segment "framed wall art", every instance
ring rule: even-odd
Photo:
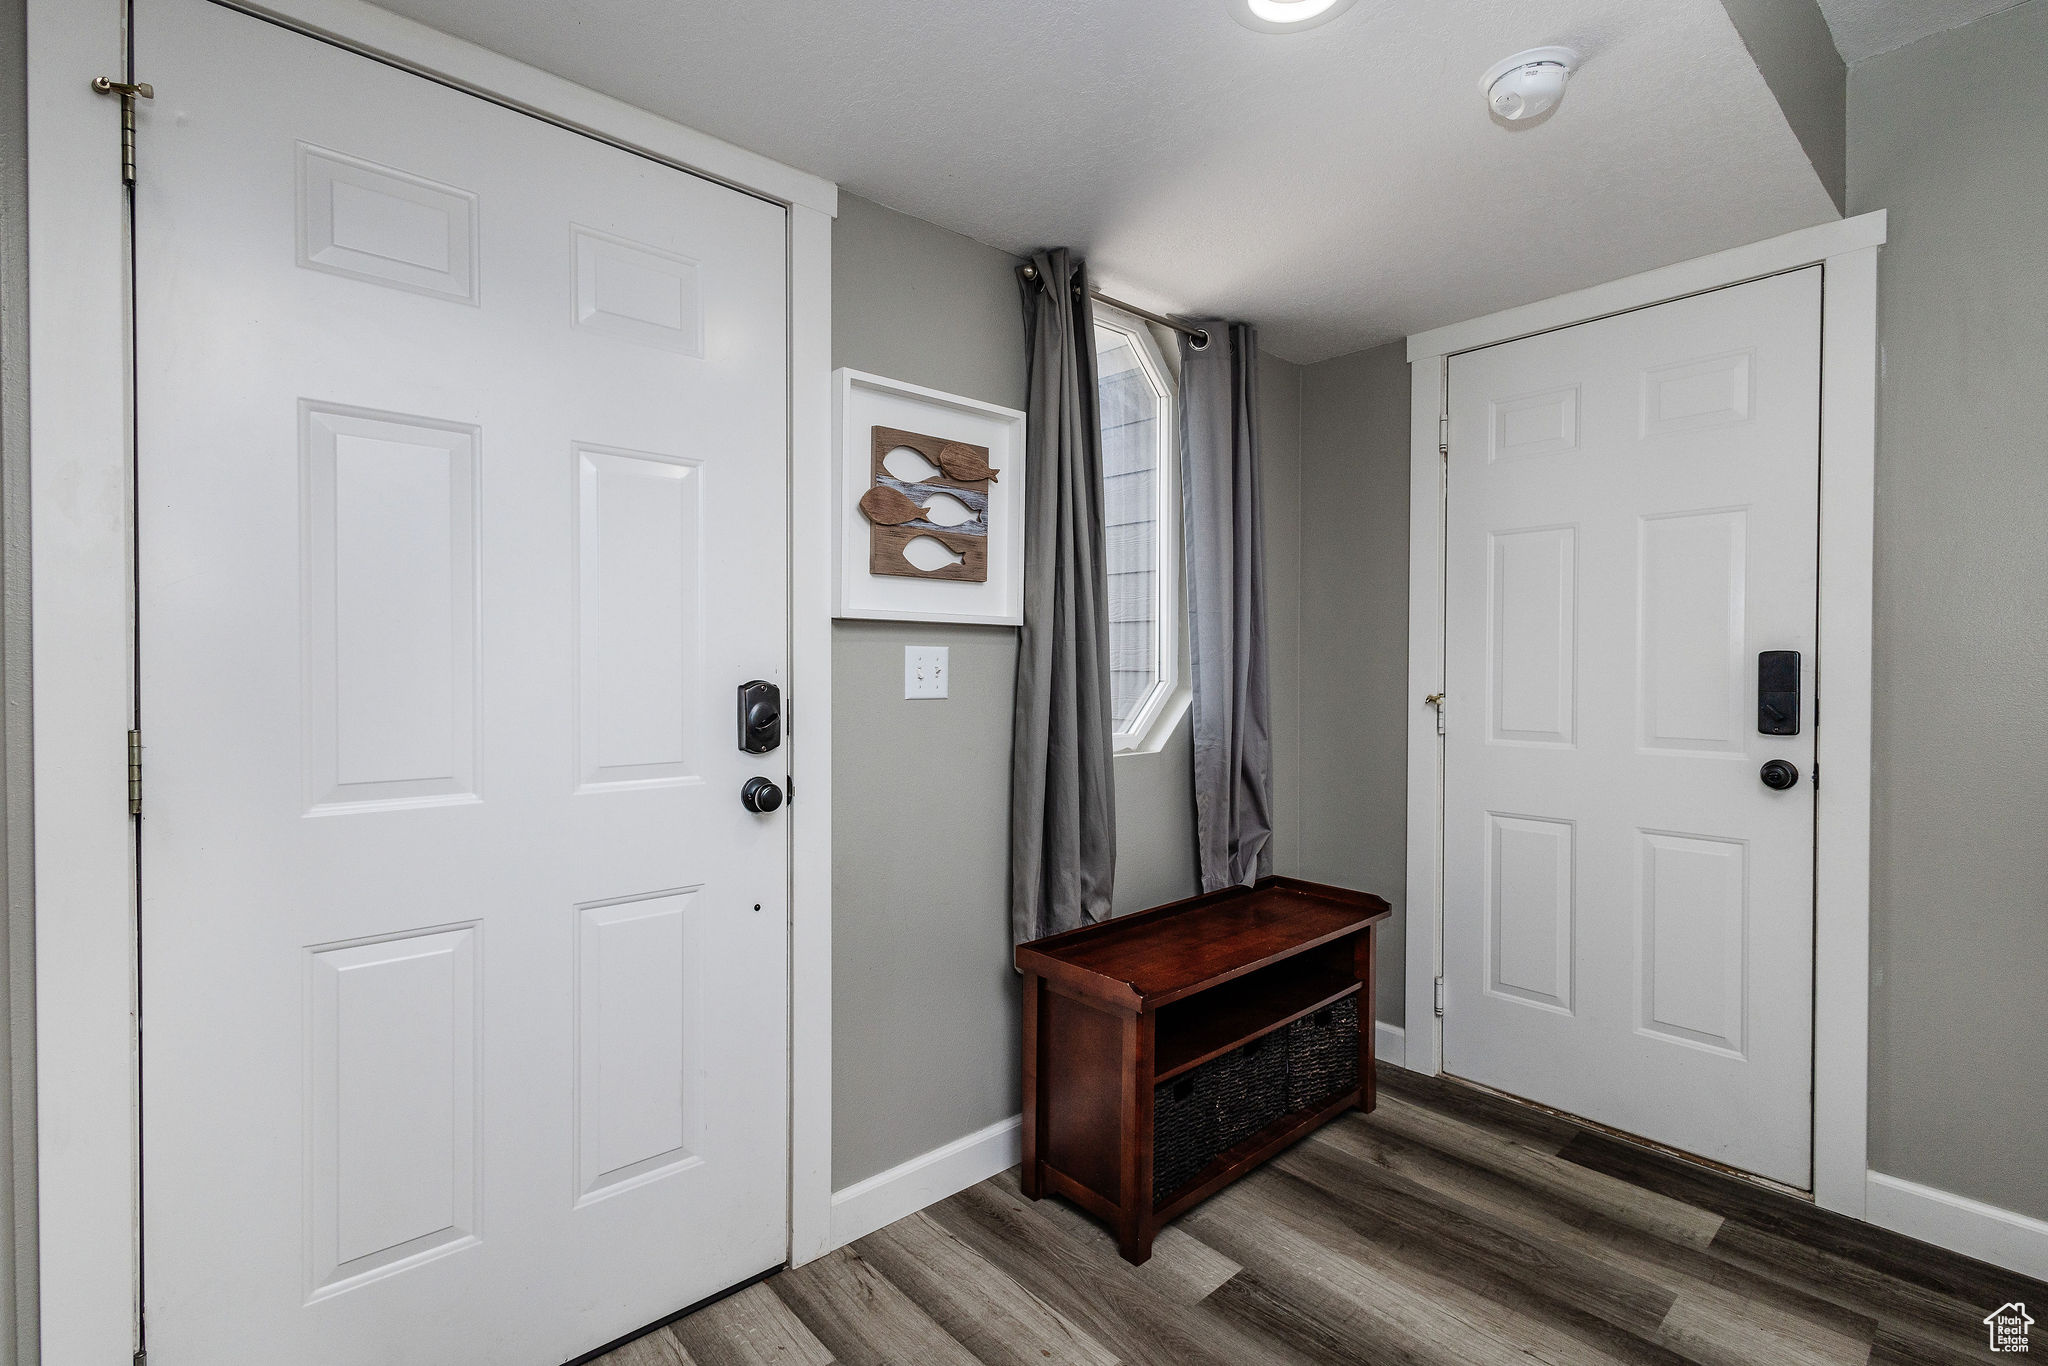
[[[1022,412],[842,367],[835,372],[835,424],[839,449],[836,467],[836,616],[848,618],[1021,625],[1023,541],[1025,416]]]

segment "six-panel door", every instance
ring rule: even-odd
[[[1808,700],[1816,661],[1820,270],[1813,268],[1453,357],[1450,363],[1451,445],[1447,511],[1445,865],[1446,1071],[1798,1187],[1810,1184],[1813,730],[1810,699],[1797,736],[1758,734],[1757,654],[1800,651]],[[1758,770],[1770,758],[1794,762],[1802,782],[1783,792],[1763,785]]]
[[[786,683],[786,232],[780,208],[201,0],[141,0],[136,47],[158,95],[142,112],[150,169],[138,192],[140,679],[149,786],[141,852],[145,1287],[151,1360],[163,1363],[559,1363],[783,1260],[786,1236],[786,818],[745,812],[737,793],[755,772],[782,779],[781,755],[740,755],[730,734],[733,687],[753,677]]]

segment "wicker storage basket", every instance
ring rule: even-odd
[[[1349,997],[1192,1069],[1154,1089],[1154,1204],[1158,1204],[1187,1184],[1215,1158],[1288,1114],[1313,1108],[1357,1085],[1357,998]]]
[[[1288,1060],[1289,1111],[1311,1108],[1358,1085],[1358,1000],[1354,995],[1290,1024],[1284,1031]]]

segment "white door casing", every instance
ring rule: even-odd
[[[1859,1219],[1873,1211],[1868,1155],[1872,589],[1876,392],[1878,379],[1877,258],[1887,236],[1887,215],[1881,210],[1801,230],[1409,337],[1411,384],[1407,797],[1405,907],[1405,1065],[1429,1075],[1441,1070],[1442,1025],[1433,1002],[1442,967],[1442,739],[1426,697],[1443,690],[1445,628],[1443,578],[1445,473],[1439,424],[1450,356],[1807,266],[1824,264],[1821,415],[1819,641],[1829,666],[1814,680],[1815,707],[1828,719],[1816,752],[1827,777],[1818,794],[1815,865],[1813,1197],[1818,1206]]]
[[[1452,357],[1446,551],[1446,692],[1454,701],[1445,744],[1445,1070],[1792,1185],[1809,1184],[1813,804],[1811,682],[1815,665],[1821,270],[1813,268]],[[1806,673],[1800,735],[1757,734],[1756,661],[1759,650],[1798,650]],[[1800,785],[1782,793],[1760,783],[1758,765],[1775,757],[1798,765]]]
[[[122,1360],[140,1344],[136,1083],[134,828],[127,811],[124,733],[133,723],[132,521],[129,514],[130,294],[118,102],[92,90],[90,77],[127,71],[126,6],[28,0],[30,327],[37,362],[31,372],[34,653],[37,1128],[41,1354],[50,1366]],[[831,582],[830,236],[837,191],[832,184],[358,0],[246,0],[238,7],[686,169],[693,169],[787,206],[790,249],[791,498],[791,669],[798,693],[829,697]],[[792,1261],[819,1255],[830,1239],[830,804],[812,801],[791,809]],[[819,706],[787,734],[791,765],[819,791],[830,791],[830,709]]]
[[[787,233],[782,208],[200,0],[144,0],[135,44],[160,93],[144,116],[152,169],[138,193],[139,622],[150,805],[142,826],[146,1291],[151,1355],[162,1361],[562,1361],[784,1260],[788,1217],[788,830],[738,804],[744,777],[783,778],[783,755],[741,755],[732,742],[732,689],[749,677],[787,684]]]

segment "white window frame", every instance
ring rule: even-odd
[[[1181,584],[1184,571],[1177,378],[1147,324],[1132,314],[1098,302],[1094,309],[1094,325],[1129,337],[1141,367],[1161,394],[1155,486],[1157,524],[1155,581],[1157,598],[1155,656],[1159,664],[1158,677],[1122,727],[1113,733],[1113,750],[1117,755],[1158,753],[1165,746],[1191,702],[1191,682],[1183,665],[1186,624],[1181,602]]]

